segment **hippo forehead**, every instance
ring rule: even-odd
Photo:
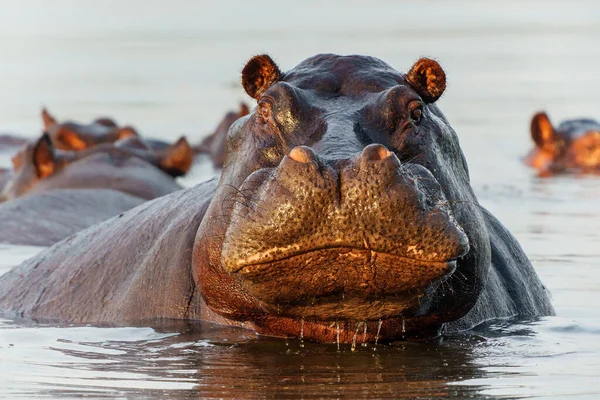
[[[299,88],[332,94],[352,96],[383,91],[393,86],[406,84],[403,75],[386,63],[374,57],[355,55],[343,56],[331,54],[321,54],[307,59],[283,75],[283,80]]]

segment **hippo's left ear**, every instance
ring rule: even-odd
[[[183,136],[175,143],[167,148],[161,158],[160,163],[161,168],[174,177],[185,175],[191,167],[194,155],[193,150],[185,136]]]
[[[42,179],[52,174],[56,168],[56,164],[54,148],[48,134],[44,133],[40,139],[36,143],[33,150],[33,163],[37,176]]]
[[[446,76],[444,71],[440,65],[434,60],[426,58],[421,58],[415,63],[405,77],[408,82],[418,93],[426,103],[432,103],[439,99],[443,93],[446,87]]]
[[[242,84],[246,92],[252,97],[258,100],[265,91],[274,83],[281,79],[282,73],[274,61],[267,55],[264,54],[253,57],[253,58],[248,61],[242,72]]]

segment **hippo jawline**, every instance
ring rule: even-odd
[[[371,321],[397,317],[403,313],[418,306],[419,300],[427,289],[447,279],[456,270],[456,260],[438,261],[427,261],[413,259],[363,248],[339,247],[331,247],[317,249],[289,256],[272,261],[242,266],[235,272],[245,289],[261,302],[272,314],[296,318],[307,318],[324,321],[348,320]]]

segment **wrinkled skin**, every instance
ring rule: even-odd
[[[98,188],[118,190],[145,199],[151,199],[165,195],[181,188],[172,178],[127,149],[122,149],[112,144],[105,144],[81,151],[67,151],[55,149],[47,134],[42,136],[36,143],[29,143],[13,156],[13,173],[0,194],[1,200],[10,200],[28,193],[36,193],[59,188]]]
[[[531,122],[531,133],[535,146],[524,160],[526,164],[537,169],[540,176],[550,176],[561,173],[596,174],[600,173],[600,123],[590,119],[577,119],[564,121],[555,128],[552,124],[546,113],[541,112],[534,115]]]
[[[231,126],[227,141],[227,157],[218,186],[214,181],[147,203],[112,220],[79,233],[0,278],[0,308],[13,315],[78,322],[109,323],[164,318],[200,319],[250,328],[264,335],[295,337],[324,342],[352,342],[359,334],[362,341],[430,338],[445,332],[467,329],[489,319],[553,314],[547,293],[514,237],[490,214],[479,205],[469,184],[467,167],[454,131],[435,104],[445,89],[445,74],[437,62],[422,58],[405,75],[372,57],[324,55],[313,56],[284,74],[267,55],[252,58],[241,73],[244,89],[259,102],[254,111]]]
[[[249,110],[248,106],[244,103],[240,103],[240,111],[234,112],[232,111],[228,112],[212,134],[203,139],[199,145],[195,146],[194,150],[199,153],[205,153],[209,154],[214,166],[218,168],[222,168],[225,161],[226,144],[227,134],[232,124],[238,119],[248,114]]]

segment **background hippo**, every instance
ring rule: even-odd
[[[525,160],[526,164],[537,169],[540,175],[550,175],[567,172],[576,173],[600,173],[600,123],[590,119],[576,119],[564,121],[555,129],[546,113],[541,112],[534,115],[531,122],[531,135],[536,147],[528,155]]]
[[[103,221],[144,203],[147,200],[118,191],[109,189],[56,189],[24,196],[11,201],[0,203],[0,243],[6,243],[22,245],[49,246],[83,229]]]
[[[13,173],[5,185],[0,197],[6,201],[30,193],[36,193],[59,188],[98,188],[118,190],[145,199],[151,199],[165,195],[181,188],[173,178],[125,148],[120,148],[110,144],[102,145],[78,152],[56,150],[47,135],[42,135],[37,142],[28,144],[13,157]]]
[[[41,110],[44,129],[49,135],[53,143],[57,148],[67,150],[82,150],[96,145],[102,143],[111,143],[124,138],[132,136],[138,136],[136,130],[129,126],[119,127],[115,121],[109,118],[99,118],[88,124],[82,124],[71,121],[59,123],[45,108]]]
[[[81,232],[51,248],[0,278],[0,307],[10,313],[33,318],[92,323],[136,322],[158,318],[191,318],[245,326],[265,335],[302,336],[310,340],[353,342],[359,333],[364,341],[391,340],[406,337],[433,337],[445,327],[448,331],[465,329],[496,317],[550,315],[554,312],[545,290],[515,239],[495,218],[478,204],[469,184],[468,170],[454,131],[434,103],[445,90],[445,73],[436,61],[421,59],[404,75],[374,57],[323,54],[308,59],[284,75],[268,56],[253,57],[243,70],[242,81],[247,93],[259,101],[255,111],[233,124],[228,136],[227,159],[218,185],[213,181],[146,203],[118,217]]]
[[[231,111],[226,114],[213,133],[203,139],[199,145],[194,148],[196,152],[209,154],[215,167],[222,168],[225,161],[226,143],[227,134],[231,125],[238,119],[248,114],[249,110],[248,106],[244,103],[240,103],[240,110],[236,112]]]

